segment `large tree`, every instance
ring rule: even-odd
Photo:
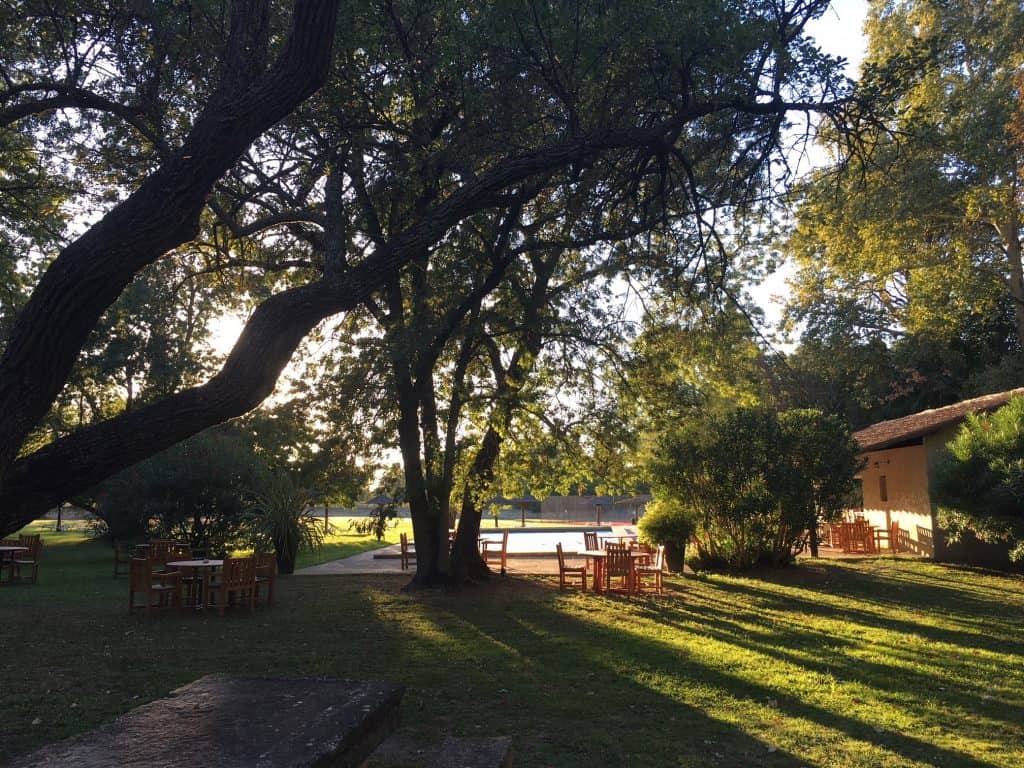
[[[473,6],[424,2],[352,4],[345,18],[335,76],[307,113],[296,109],[328,75],[336,5],[332,0],[297,0],[289,32],[282,36],[279,8],[264,0],[236,1],[216,81],[202,87],[211,64],[189,48],[185,31],[158,47],[146,43],[157,20],[191,30],[192,19],[139,19],[125,9],[115,25],[99,12],[85,25],[62,7],[46,6],[57,38],[85,35],[73,45],[40,45],[41,54],[13,46],[1,99],[8,129],[26,137],[39,129],[30,117],[69,108],[102,139],[107,123],[136,131],[153,149],[142,158],[114,141],[104,163],[136,168],[140,182],[124,187],[122,200],[55,257],[11,326],[0,367],[0,531],[15,529],[55,502],[180,439],[254,407],[267,395],[297,345],[321,320],[364,304],[398,272],[475,215],[508,208],[519,189],[531,194],[559,187],[598,166],[612,177],[632,178],[636,199],[656,201],[673,189],[677,212],[692,217],[699,246],[711,237],[707,219],[721,206],[737,206],[764,193],[788,110],[839,112],[844,108],[835,62],[821,56],[801,35],[805,22],[825,9],[827,2],[719,3],[698,9],[685,3],[599,8],[571,3],[513,2]],[[206,382],[76,431],[36,450],[24,451],[26,438],[52,407],[93,327],[138,272],[197,234],[206,202],[237,238],[268,232],[266,244],[322,240],[318,256],[306,258],[255,311],[221,371]],[[394,210],[392,219],[378,229],[369,215],[352,231],[345,213],[380,188],[408,183],[408,169],[432,164],[436,181],[426,195]],[[290,174],[299,180],[283,185],[311,203],[304,217],[274,206],[260,194],[245,197],[233,210],[210,191],[231,168],[242,168],[265,187]],[[276,145],[290,151],[318,147],[308,163],[260,165],[261,152]],[[102,64],[124,52],[121,67],[101,67],[102,83],[75,60],[61,61],[61,49],[72,59],[99,50]],[[331,131],[297,130],[306,116],[329,111]],[[242,160],[257,138],[284,118],[288,119]],[[416,101],[416,90],[445,97]]]
[[[836,153],[835,164],[817,171],[803,187],[795,227],[786,247],[800,266],[792,308],[797,319],[814,326],[829,316],[843,315],[865,333],[888,338],[914,332],[947,342],[987,323],[996,333],[999,319],[1010,313],[1018,347],[1024,340],[1024,280],[1021,257],[1024,152],[1012,129],[1013,111],[1020,102],[1020,41],[1024,35],[1024,11],[1017,0],[935,2],[931,0],[873,0],[866,25],[869,43],[861,85],[891,103],[889,115],[859,137],[863,143],[852,157],[844,152],[846,138],[835,134],[826,145]]]

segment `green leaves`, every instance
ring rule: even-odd
[[[1024,561],[1024,398],[1017,397],[994,413],[968,416],[957,435],[946,447],[946,451],[935,469],[932,489],[935,500],[940,508],[940,521],[951,541],[959,541],[970,531],[983,541],[1004,543],[1010,546],[1012,560]]]
[[[797,319],[812,323],[840,297],[851,297],[883,322],[887,331],[921,333],[948,340],[981,316],[998,314],[1003,306],[1017,304],[1017,338],[1024,341],[1024,312],[1020,262],[1021,212],[1017,188],[1024,159],[1008,128],[1019,96],[1013,77],[1019,64],[1019,42],[1024,36],[1024,10],[1013,0],[992,3],[967,0],[939,4],[910,0],[898,3],[874,2],[867,25],[870,43],[860,87],[861,97],[876,113],[877,121],[857,134],[857,149],[835,167],[816,173],[800,191],[796,224],[785,246],[799,266],[797,290],[790,308]],[[841,157],[849,137],[832,135],[828,146]]]
[[[710,415],[703,420],[693,420],[664,436],[648,469],[654,481],[654,494],[681,515],[695,519],[698,557],[705,566],[726,566],[743,569],[762,562],[787,563],[805,543],[805,532],[816,526],[818,520],[836,516],[853,488],[853,476],[859,469],[859,450],[842,420],[811,410],[787,411],[777,414],[762,409],[742,408],[720,415]]]

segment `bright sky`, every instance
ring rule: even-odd
[[[867,0],[836,0],[821,18],[807,27],[809,33],[814,36],[824,52],[847,59],[846,75],[855,79],[859,74],[860,65],[866,50],[866,40],[863,34],[863,26],[868,9]],[[785,295],[788,291],[787,281],[793,272],[790,268],[784,266],[761,284],[749,289],[750,294],[765,312],[768,328],[775,328],[780,318]]]

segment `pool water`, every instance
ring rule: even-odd
[[[534,529],[509,529],[508,554],[530,554],[555,555],[557,543],[561,542],[563,550],[566,554],[574,553],[584,550],[584,531],[595,531],[601,536],[610,534],[611,527],[602,525],[590,527]],[[504,529],[493,529],[481,528],[481,537],[487,539],[500,540]]]

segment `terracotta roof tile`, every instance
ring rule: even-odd
[[[967,414],[991,411],[1005,404],[1014,396],[1024,396],[1024,387],[1003,392],[990,394],[966,400],[944,407],[927,410],[901,418],[880,422],[852,434],[864,451],[876,450],[932,433],[948,425],[958,423],[964,419]]]

